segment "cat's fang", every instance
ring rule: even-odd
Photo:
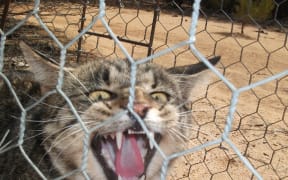
[[[150,149],[153,149],[154,145],[151,139],[149,139],[149,145]],[[155,139],[154,138],[154,134],[155,133],[151,132],[150,133],[151,138]]]
[[[117,132],[116,135],[116,140],[117,148],[120,149],[121,149],[122,139],[123,135],[122,132]]]
[[[146,176],[144,175],[142,176],[141,176],[140,180],[145,180],[146,178]]]

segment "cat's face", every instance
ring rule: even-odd
[[[161,168],[163,164],[163,158],[155,147],[155,141],[166,157],[180,150],[190,131],[189,127],[191,119],[189,111],[185,105],[196,82],[203,79],[196,74],[205,69],[204,65],[199,63],[190,67],[183,67],[167,70],[154,64],[144,64],[137,66],[136,81],[133,94],[130,88],[130,66],[128,62],[123,60],[108,61],[102,60],[97,60],[77,68],[70,73],[66,73],[63,86],[58,94],[51,95],[44,103],[39,117],[33,117],[41,119],[43,130],[43,144],[55,168],[63,175],[69,175],[67,179],[83,179],[87,176],[91,179],[116,180],[159,179]],[[55,87],[56,78],[51,77],[51,68],[45,63],[30,61],[35,64],[31,69],[41,81],[43,92]],[[139,120],[148,128],[149,138],[138,121]],[[217,63],[220,58],[215,57],[213,63]],[[128,101],[134,94],[133,101]],[[191,75],[187,79],[185,74]],[[72,111],[75,107],[76,113]],[[58,73],[56,69],[54,75]]]
[[[129,101],[130,75],[129,66],[125,61],[119,60],[117,61],[109,61],[93,62],[86,65],[75,71],[73,76],[69,76],[65,81],[63,90],[69,98],[79,114],[85,126],[90,133],[91,130],[87,166],[87,173],[90,178],[95,179],[116,179],[121,176],[124,179],[137,179],[143,176],[151,179],[156,174],[160,171],[162,160],[153,143],[147,136],[136,119],[127,107]],[[135,91],[135,97],[133,103],[133,110],[141,119],[147,127],[151,135],[160,146],[164,153],[171,154],[182,144],[177,144],[185,137],[185,133],[181,127],[190,120],[189,113],[184,116],[182,113],[189,110],[185,108],[183,96],[176,78],[168,73],[163,69],[150,63],[149,65],[140,65],[137,71]],[[44,126],[45,135],[48,139],[44,143],[56,167],[64,173],[66,173],[82,166],[83,146],[84,131],[74,115],[64,101],[58,99],[60,96],[54,96],[48,101],[58,108],[56,116],[48,119],[50,122]],[[105,123],[115,116],[117,116],[111,122]]]

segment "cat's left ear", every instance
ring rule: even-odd
[[[58,65],[48,61],[43,58],[33,51],[33,49],[23,41],[20,41],[19,45],[24,57],[25,61],[28,63],[29,67],[30,68],[26,69],[34,74],[34,78],[39,84],[40,82],[41,89],[41,93],[43,94],[51,90],[56,87],[58,77],[59,67]],[[70,69],[64,69],[65,72],[70,72]]]
[[[183,97],[187,99],[190,99],[191,95],[197,96],[199,93],[203,92],[203,88],[207,88],[207,87],[211,81],[212,77],[211,73],[208,69],[208,67],[202,62],[198,62],[200,63],[190,65],[175,67],[166,70],[174,76],[177,80],[181,89]],[[221,57],[219,56],[215,56],[215,57],[208,59],[211,64],[215,66],[219,61]]]

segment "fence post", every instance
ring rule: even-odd
[[[159,5],[159,0],[157,0],[157,1],[154,8],[154,13],[153,17],[152,26],[151,30],[149,43],[148,47],[148,51],[147,56],[150,56],[152,52],[152,49],[154,37],[156,27],[156,23],[159,17],[160,8]]]
[[[0,27],[4,32],[4,29],[7,17],[10,4],[10,0],[6,0],[3,2],[5,2],[3,11],[1,23]]]

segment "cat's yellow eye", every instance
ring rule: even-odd
[[[101,101],[110,100],[112,98],[112,94],[110,92],[103,90],[97,90],[95,91],[94,91],[90,93],[89,92],[89,96],[90,100],[95,101]]]
[[[155,93],[151,93],[151,97],[156,101],[158,102],[165,103],[169,101],[169,97],[168,94],[167,94],[163,92],[153,92]]]

